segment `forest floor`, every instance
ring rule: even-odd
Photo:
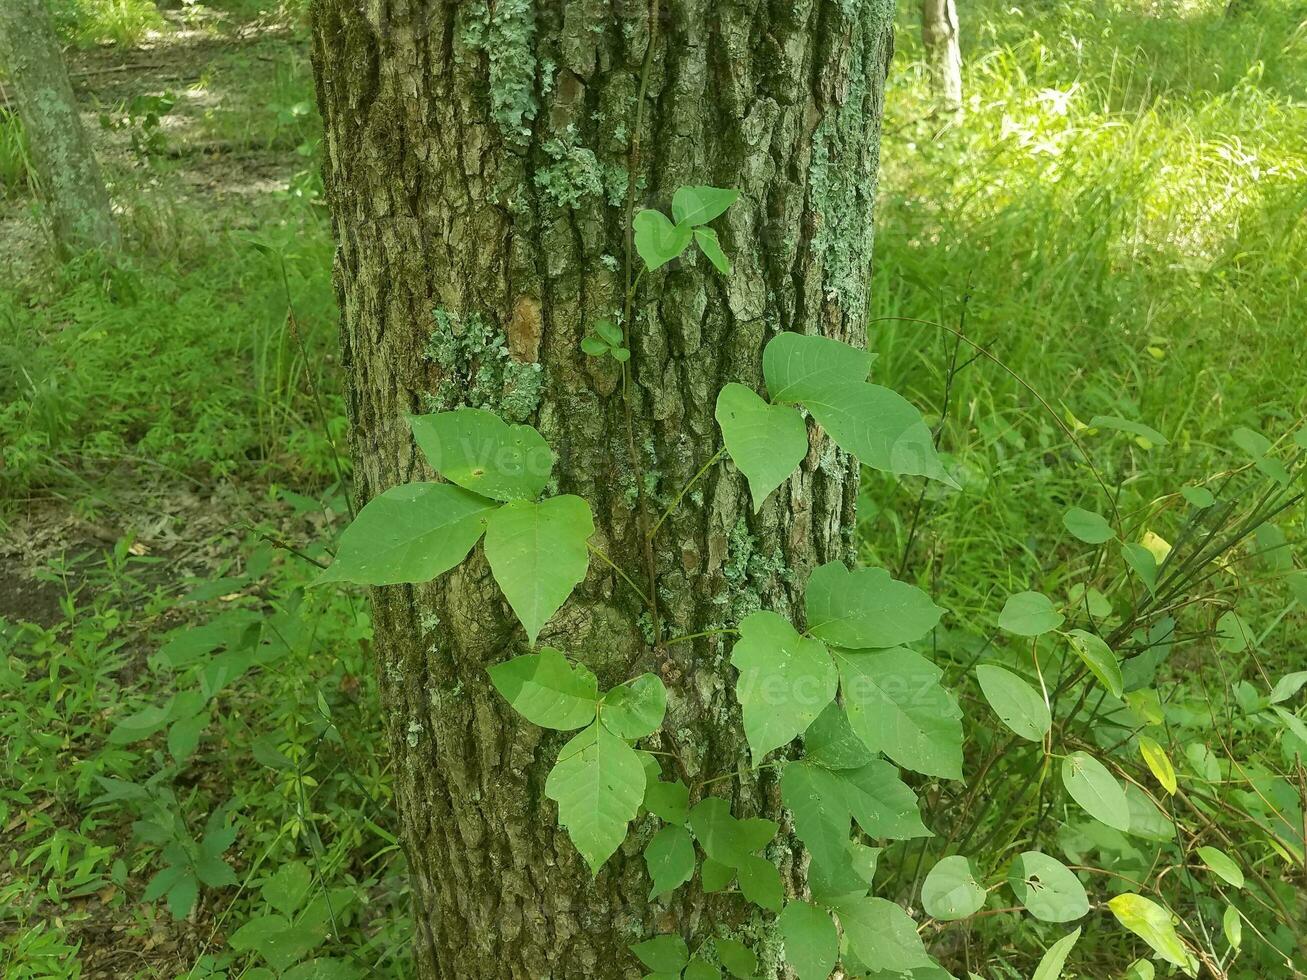
[[[9,120],[0,115],[0,695],[0,749],[9,778],[0,785],[0,976],[24,977],[408,976],[408,902],[370,666],[367,609],[360,596],[305,589],[345,511],[336,450],[345,433],[330,273],[331,245],[317,178],[319,127],[302,24],[251,0],[240,17],[192,4],[119,41],[69,49],[74,84],[131,246],[120,267],[52,264]],[[1071,425],[1146,529],[1172,539],[1175,494],[1247,463],[1243,428],[1281,445],[1307,413],[1303,267],[1307,268],[1307,32],[1291,3],[1258,20],[1226,24],[1217,3],[1119,3],[1017,7],[980,0],[964,8],[968,101],[964,120],[935,116],[926,94],[912,20],[905,16],[888,101],[870,339],[878,374],[936,413],[948,405],[941,444],[967,492],[918,495],[868,477],[860,510],[862,556],[927,584],[958,623],[988,629],[1005,595],[1026,587],[1066,596],[1081,564],[1060,522],[1068,504],[1091,506],[1098,488],[1060,425]],[[1243,614],[1257,624],[1263,671],[1307,667],[1301,605],[1286,607],[1278,584],[1249,578]],[[991,979],[1029,976],[1041,942],[998,923],[967,964]],[[1115,976],[1141,949],[1105,939],[1091,948],[1082,975]],[[1096,415],[1139,420],[1167,435],[1168,444],[1080,427]],[[963,355],[954,374],[951,335],[920,321],[963,329],[1007,368]],[[1296,545],[1302,530],[1301,506],[1277,526]],[[1139,856],[1124,850],[1099,859],[1127,871]],[[277,927],[280,946],[265,954],[256,934]],[[1182,655],[1175,682],[1203,661]]]

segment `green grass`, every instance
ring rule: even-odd
[[[165,24],[153,0],[51,0],[52,12],[62,33],[80,47],[88,47],[106,43],[121,45],[134,45],[145,39],[151,32],[161,30]]]

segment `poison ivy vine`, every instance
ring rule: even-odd
[[[823,980],[840,964],[846,976],[936,978],[950,976],[928,953],[918,923],[901,905],[870,893],[880,854],[892,842],[932,838],[914,789],[904,779],[954,781],[963,779],[963,712],[932,659],[915,648],[936,630],[944,613],[925,592],[879,568],[830,563],[814,569],[805,584],[803,623],[764,609],[728,626],[735,690],[754,767],[778,769],[781,797],[808,856],[806,893],[791,896],[766,851],[779,833],[775,821],[732,813],[728,798],[664,778],[657,756],[639,746],[663,727],[668,694],[660,678],[646,673],[601,693],[594,673],[548,645],[490,667],[492,685],[525,720],[544,728],[574,733],[559,752],[544,788],[571,840],[596,875],[644,813],[660,824],[643,851],[653,899],[666,899],[698,874],[706,893],[730,890],[775,916],[787,962],[799,980]],[[410,418],[414,439],[441,482],[412,483],[387,490],[366,505],[346,531],[322,581],[377,585],[429,581],[461,563],[484,535],[484,556],[531,645],[586,574],[593,523],[589,504],[575,495],[542,496],[552,474],[553,454],[538,431],[473,408]],[[980,693],[1013,738],[1043,747],[1032,784],[1040,820],[1054,767],[1068,802],[1105,827],[1125,832],[1165,818],[1149,793],[1105,764],[1095,746],[1069,737],[1070,724],[1089,698],[1136,708],[1146,722],[1133,735],[1144,763],[1167,795],[1177,792],[1176,771],[1161,744],[1141,731],[1160,722],[1140,693],[1148,681],[1138,657],[1123,663],[1114,648],[1125,636],[1098,634],[1094,595],[1081,596],[1089,617],[1033,591],[1010,595],[997,619],[998,629],[1030,648],[1024,660],[978,663],[973,671]],[[726,454],[748,482],[755,510],[793,474],[811,447],[805,410],[835,444],[875,470],[955,484],[919,411],[899,394],[868,380],[875,355],[830,338],[781,331],[763,350],[764,394],[734,382],[720,389],[715,412],[725,446],[704,468]],[[952,836],[920,885],[920,907],[932,922],[950,922],[976,915],[999,888],[1040,923],[1073,923],[1090,913],[1090,901],[1077,873],[1049,854],[1009,847],[982,872]],[[633,219],[634,245],[645,265],[630,288],[695,246],[722,275],[732,267],[709,223],[732,206],[737,191],[685,186],[673,196],[672,215],[644,210]],[[758,955],[733,938],[659,935],[631,947],[651,979],[755,976]],[[1161,905],[1132,891],[1111,899],[1110,912],[1161,959],[1193,977],[1200,961]],[[1169,546],[1147,539],[1123,544],[1121,557],[1154,603],[1171,596]],[[627,364],[630,325],[599,321],[581,344],[586,354]],[[1101,515],[1077,507],[1066,512],[1065,527],[1079,541],[1101,548],[1121,533]],[[1051,942],[1035,977],[1055,980],[1080,934],[1079,928]],[[1232,888],[1242,886],[1243,870],[1223,852],[1208,847],[1200,859]],[[1155,431],[1117,418],[1095,418],[1092,424],[1164,443]],[[1306,674],[1283,682],[1264,706],[1301,721],[1278,706],[1307,682]],[[1069,654],[1051,685],[1040,664],[1056,650]],[[1237,643],[1240,624],[1227,621],[1226,634]]]

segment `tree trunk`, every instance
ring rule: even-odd
[[[954,0],[921,0],[922,31],[933,93],[940,106],[950,112],[960,112],[962,107],[962,62],[959,38],[959,24]]]
[[[32,159],[35,179],[50,216],[53,233],[58,249],[65,254],[97,249],[116,249],[120,239],[102,176],[81,121],[45,0],[5,0],[0,6],[0,64],[5,69]]]
[[[325,181],[338,244],[336,270],[359,502],[401,482],[430,477],[405,425],[405,414],[473,405],[537,425],[555,450],[557,489],[587,498],[599,529],[593,543],[649,590],[617,364],[584,356],[579,345],[589,325],[619,315],[626,285],[627,169],[647,49],[649,53],[635,200],[668,211],[675,188],[690,183],[740,188],[743,197],[716,224],[736,268],[724,279],[699,256],[644,276],[633,313],[631,402],[650,516],[658,515],[721,444],[712,410],[718,389],[731,379],[760,386],[762,346],[780,328],[862,342],[884,81],[892,46],[892,0],[799,0],[771,5],[737,0],[670,0],[652,11],[641,3],[417,0],[317,0],[312,34],[325,140]],[[628,944],[663,930],[705,936],[714,922],[755,932],[776,963],[778,940],[732,896],[704,896],[696,879],[667,902],[651,903],[641,850],[652,830],[637,821],[627,842],[592,881],[542,789],[563,737],[523,722],[493,690],[485,670],[525,645],[478,548],[463,565],[431,585],[373,590],[375,642],[402,829],[411,867],[421,977],[638,977]],[[761,605],[789,613],[811,566],[850,554],[858,474],[851,460],[818,438],[799,472],[754,516],[743,478],[726,463],[711,469],[656,537],[656,591],[664,638],[730,625]],[[540,638],[586,663],[606,685],[655,669],[671,692],[661,749],[680,754],[683,768],[663,767],[690,782],[748,768],[726,645],[717,637],[653,648],[650,619],[632,588],[598,561]],[[711,787],[734,798],[737,815],[780,813],[775,780],[746,776]],[[792,852],[772,851],[793,884],[801,879]]]

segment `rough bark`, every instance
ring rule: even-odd
[[[579,345],[588,324],[620,312],[624,283],[628,151],[646,50],[652,44],[636,202],[666,210],[678,185],[703,183],[740,188],[743,197],[716,225],[736,268],[724,279],[702,259],[684,259],[644,279],[632,324],[632,407],[651,513],[658,514],[721,444],[712,413],[717,390],[730,379],[760,385],[762,346],[781,328],[862,342],[884,79],[891,50],[892,0],[670,1],[652,22],[649,7],[600,0],[464,2],[316,0],[313,50],[325,127],[325,183],[338,241],[336,269],[359,501],[426,473],[403,416],[470,403],[537,426],[557,453],[556,488],[590,500],[598,528],[595,543],[643,586],[646,580],[617,365],[584,356]],[[775,965],[777,938],[735,897],[705,898],[694,881],[669,903],[650,903],[641,850],[653,827],[637,822],[627,843],[593,881],[543,796],[544,779],[564,738],[521,722],[491,688],[485,670],[525,644],[477,549],[464,565],[432,585],[374,590],[374,623],[383,701],[416,906],[418,960],[423,977],[638,977],[626,944],[663,930],[703,936],[717,923],[754,937]],[[811,566],[848,555],[858,480],[853,463],[820,437],[797,474],[754,516],[743,479],[727,463],[714,467],[657,536],[657,593],[667,637],[732,623],[760,605],[799,615],[795,600]],[[725,644],[708,639],[652,649],[649,617],[629,586],[599,562],[540,638],[587,663],[606,685],[655,669],[671,690],[661,748],[681,754],[685,767],[664,769],[691,782],[747,767]],[[712,785],[744,814],[780,813],[775,782],[747,777]],[[796,883],[795,856],[783,844],[771,854]]]
[[[68,255],[94,249],[116,249],[120,238],[102,176],[79,115],[50,16],[44,0],[5,0],[0,6],[0,64],[8,75],[8,84],[26,135],[38,188],[49,215],[54,238],[61,251]]]
[[[928,63],[932,90],[940,106],[948,112],[959,112],[962,107],[962,62],[959,37],[959,23],[954,0],[921,0],[922,35]]]

